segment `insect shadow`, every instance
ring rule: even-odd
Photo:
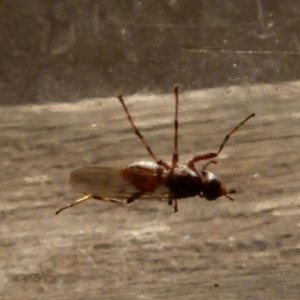
[[[207,200],[212,201],[224,196],[233,201],[231,194],[237,193],[234,189],[227,190],[223,182],[212,173],[206,170],[210,164],[217,164],[216,160],[229,138],[242,126],[250,119],[256,115],[253,113],[248,116],[226,135],[217,152],[214,152],[196,155],[185,164],[179,164],[178,143],[178,120],[179,90],[177,85],[174,89],[175,99],[174,142],[174,151],[172,157],[172,161],[169,163],[157,158],[141,133],[135,125],[121,94],[118,98],[136,135],[150,155],[153,161],[143,161],[135,162],[120,170],[113,168],[97,166],[89,166],[75,170],[70,175],[70,184],[76,190],[86,195],[74,202],[60,208],[55,212],[58,214],[62,211],[91,199],[124,204],[128,204],[138,199],[149,200],[156,198],[163,201],[167,201],[169,205],[174,205],[174,212],[178,212],[178,199],[198,196]],[[195,164],[201,161],[207,161],[199,170]],[[110,190],[112,195],[109,197],[103,196],[104,190]]]

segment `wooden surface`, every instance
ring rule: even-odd
[[[0,299],[247,299],[297,299],[300,292],[300,250],[299,237],[300,191],[299,187],[300,171],[300,126],[300,82],[273,85],[233,87],[202,91],[181,91],[179,113],[179,138],[180,158],[183,163],[196,154],[216,151],[224,136],[240,121],[251,112],[257,113],[226,145],[217,165],[209,167],[211,171],[221,176],[227,186],[238,191],[234,203],[225,198],[211,203],[199,198],[179,201],[179,213],[174,214],[168,204],[157,202],[135,202],[127,207],[92,200],[55,216],[56,209],[82,196],[70,188],[67,177],[72,170],[90,164],[97,164],[119,168],[139,159],[148,159],[148,154],[134,135],[117,99],[92,99],[73,104],[58,104],[38,106],[1,107],[1,173],[0,286]],[[136,122],[157,156],[170,161],[173,148],[174,95],[135,95],[125,99]],[[108,185],[104,195],[109,196],[110,189]]]

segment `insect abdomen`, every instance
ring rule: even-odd
[[[130,165],[125,168],[121,171],[121,175],[123,179],[134,186],[138,189],[147,192],[153,192],[159,186],[163,184],[165,180],[163,176],[164,169],[160,166],[154,163],[150,162],[139,162]]]

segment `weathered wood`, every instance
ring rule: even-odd
[[[179,160],[185,161],[197,154],[216,151],[224,136],[249,113],[255,112],[256,116],[235,134],[225,146],[217,165],[211,165],[209,169],[220,175],[229,188],[235,188],[238,192],[233,203],[224,198],[214,202],[207,202],[202,199],[179,200],[179,213],[175,215],[166,203],[137,201],[127,207],[92,200],[56,215],[56,209],[82,196],[71,189],[68,183],[69,172],[89,164],[121,167],[135,160],[148,158],[148,154],[134,135],[117,99],[94,99],[71,104],[1,107],[1,228],[0,239],[1,273],[0,294],[6,299],[213,299],[291,299],[299,296],[300,261],[299,257],[300,171],[300,83],[294,82],[284,84],[226,88],[186,93],[181,91],[179,102]],[[170,160],[173,149],[174,95],[133,96],[125,100],[135,121],[157,156]],[[109,185],[103,195],[109,196]]]

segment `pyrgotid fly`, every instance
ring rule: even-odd
[[[217,152],[208,153],[197,155],[184,164],[179,164],[178,143],[178,117],[179,95],[178,87],[175,86],[174,91],[175,95],[174,146],[174,150],[171,163],[158,159],[139,130],[136,126],[121,95],[118,98],[135,133],[154,161],[143,161],[135,162],[120,170],[115,168],[111,168],[96,166],[90,166],[75,170],[70,175],[70,184],[76,190],[86,195],[72,203],[61,208],[56,211],[57,214],[66,209],[88,200],[93,199],[109,202],[128,204],[138,199],[153,199],[158,197],[162,200],[166,199],[169,205],[174,204],[174,212],[178,212],[178,204],[176,200],[191,197],[198,196],[212,202],[223,195],[232,201],[233,199],[230,195],[236,193],[235,189],[227,190],[224,184],[212,173],[206,170],[211,163],[216,163],[216,159],[221,152],[229,138],[243,125],[250,119],[256,115],[253,113],[248,116],[226,135]],[[111,196],[104,196],[105,191],[110,184],[109,190],[114,191]],[[200,170],[196,167],[196,163],[202,161],[207,161]]]

